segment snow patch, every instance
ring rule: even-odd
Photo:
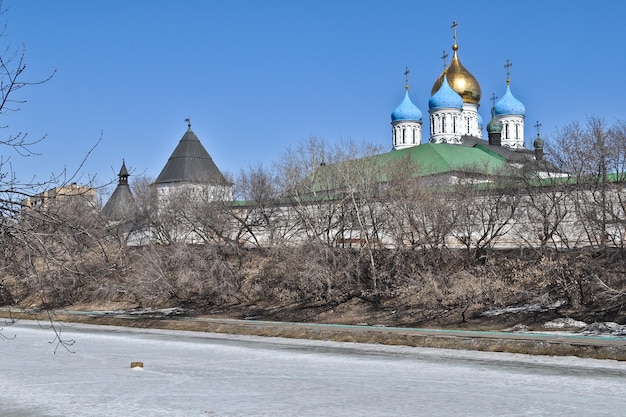
[[[597,322],[589,325],[580,331],[581,334],[598,335],[626,336],[626,326],[613,322]]]
[[[522,324],[517,324],[509,328],[502,330],[505,332],[529,332],[530,330],[529,326]]]
[[[588,324],[584,322],[569,318],[560,318],[544,323],[542,327],[549,329],[577,328],[581,329],[588,326]]]
[[[558,308],[565,304],[565,301],[560,300],[553,303],[546,305],[538,303],[529,304],[525,304],[521,306],[509,306],[501,308],[493,309],[488,310],[481,313],[481,316],[488,317],[493,317],[505,314],[530,313],[535,312],[539,312],[557,309]]]

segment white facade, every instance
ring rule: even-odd
[[[501,137],[501,146],[519,149],[524,149],[524,116],[516,115],[504,115],[497,118],[502,122],[503,126]]]
[[[441,108],[434,110],[430,110],[430,124],[431,134],[429,142],[434,143],[462,144],[463,124],[462,110],[455,108]]]
[[[421,142],[422,134],[422,122],[403,120],[392,122],[392,146],[394,150],[420,145]]]
[[[478,104],[463,102],[462,117],[463,135],[465,135],[482,138],[482,130],[479,124],[478,108],[479,106]]]

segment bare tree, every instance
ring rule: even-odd
[[[29,292],[38,296],[37,302],[44,307],[67,304],[80,296],[81,289],[91,285],[98,276],[110,276],[114,263],[119,260],[117,246],[109,244],[97,215],[97,208],[90,197],[92,190],[88,185],[84,191],[65,193],[68,189],[72,189],[83,161],[73,175],[63,171],[49,180],[42,181],[32,178],[26,181],[18,180],[11,169],[9,154],[26,155],[35,154],[35,145],[44,138],[31,140],[27,133],[19,132],[0,139],[5,151],[0,158],[0,246],[5,256],[0,263],[4,276],[2,286],[12,294],[3,300],[10,304],[18,304]],[[24,88],[48,82],[54,73],[42,80],[33,82],[26,80],[25,47],[13,48],[8,44],[0,54],[0,117],[7,117],[24,103],[20,96]],[[0,14],[5,12],[0,1]],[[29,199],[38,202],[30,205]]]
[[[534,170],[521,172],[520,179],[520,191],[522,200],[520,204],[520,212],[524,214],[519,218],[515,225],[516,234],[521,242],[525,242],[527,247],[542,250],[547,248],[564,249],[574,247],[580,242],[573,226],[576,220],[573,199],[573,189],[568,179],[561,176],[546,177]]]
[[[454,215],[457,220],[452,235],[465,247],[470,258],[479,259],[485,254],[485,250],[503,243],[502,240],[512,228],[519,206],[520,199],[517,189],[500,177],[498,180],[485,185],[481,185],[470,182],[457,184],[454,188]]]
[[[427,183],[420,178],[415,176],[416,166],[409,159],[402,161],[398,161],[392,166],[386,167],[388,182],[382,202],[391,222],[390,233],[397,247],[407,246],[416,249],[421,249],[424,253],[428,251],[439,250],[445,247],[453,229],[456,221],[452,203],[454,196],[449,192],[445,192],[442,188]]]
[[[290,226],[288,220],[284,215],[285,211],[279,206],[281,202],[280,197],[279,179],[276,173],[259,164],[242,170],[236,180],[234,193],[236,198],[231,210],[232,215],[240,227],[238,234],[238,240],[256,247],[272,247],[283,242],[289,235]]]
[[[332,146],[325,141],[316,137],[311,137],[294,148],[288,149],[282,156],[277,166],[283,194],[291,209],[296,213],[294,217],[297,222],[296,236],[304,236],[308,240],[320,241],[332,246],[337,239],[337,235],[340,228],[338,222],[342,217],[341,187],[335,166],[346,161],[345,154],[335,152]]]
[[[606,245],[623,247],[626,233],[625,225],[626,213],[626,196],[622,185],[626,179],[626,130],[623,123],[619,122],[612,126],[599,117],[589,117],[584,126],[575,121],[557,133],[549,154],[553,161],[564,171],[569,173],[575,185],[575,195],[573,199],[579,223],[587,238],[588,244],[605,249]]]

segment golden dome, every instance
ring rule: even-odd
[[[458,46],[455,42],[453,46],[453,57],[451,62],[446,71],[447,80],[451,88],[461,96],[464,102],[478,104],[481,97],[481,91],[479,83],[476,79],[461,63],[457,54]],[[443,72],[437,79],[434,84],[431,93],[433,96],[439,89],[443,81]]]

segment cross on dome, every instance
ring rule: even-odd
[[[405,89],[407,92],[409,88],[408,81],[408,75],[410,71],[409,72],[408,65],[405,69],[404,76],[405,74]]]
[[[457,47],[456,36],[456,28],[458,25],[457,21],[455,20],[452,25],[451,27],[453,30],[453,35],[454,43],[453,48],[455,51]]]
[[[510,68],[512,65],[508,58],[504,66],[506,70],[507,75],[506,82],[508,86],[510,83]]]

